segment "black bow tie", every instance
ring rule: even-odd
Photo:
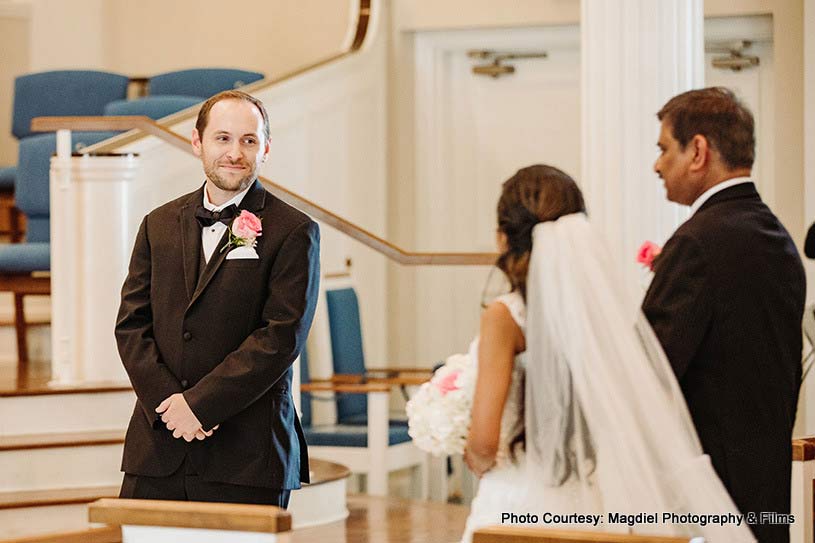
[[[207,227],[219,222],[226,224],[236,216],[238,215],[238,208],[234,203],[219,211],[212,211],[207,209],[202,206],[198,206],[195,211],[195,217],[202,227]]]

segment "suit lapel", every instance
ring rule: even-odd
[[[195,206],[194,197],[181,208],[180,218],[183,264],[185,285],[188,299],[192,299],[198,280],[199,265],[201,256],[201,228],[195,217]],[[196,191],[195,195],[199,195],[202,199],[202,193]]]
[[[231,223],[224,233],[209,261],[204,269],[200,278],[194,286],[190,299],[189,308],[203,292],[214,276],[219,268],[226,258],[229,250],[221,250],[228,241],[229,228],[231,228]],[[254,184],[244,197],[239,207],[241,210],[245,209],[253,212],[261,210],[265,203],[265,190],[259,181],[255,180]],[[200,248],[200,226],[198,230],[199,241],[198,245]],[[185,275],[187,267],[187,260],[185,254]],[[196,271],[197,266],[200,261],[195,259]],[[193,215],[193,222],[198,226]],[[200,254],[195,256],[200,259]]]
[[[192,305],[201,294],[209,283],[224,260],[229,250],[221,250],[228,241],[228,228],[218,243],[209,261],[205,267],[198,281],[194,291],[191,297],[189,305]]]

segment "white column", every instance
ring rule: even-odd
[[[637,284],[640,275],[634,260],[637,248],[646,238],[662,244],[687,215],[686,208],[667,203],[661,182],[651,168],[656,158],[659,123],[655,114],[670,97],[703,84],[703,0],[582,0],[581,21],[582,83],[582,187],[586,195],[588,212],[594,223],[606,234],[610,247],[625,265],[625,271],[630,284]]]
[[[134,236],[128,206],[130,186],[137,172],[138,158],[132,155],[97,157],[85,156],[66,159],[59,155],[52,161],[51,186],[51,236],[53,381],[61,383],[118,380],[127,379],[118,355],[113,332],[122,284],[127,272],[131,243]]]

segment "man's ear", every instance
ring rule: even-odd
[[[268,157],[270,149],[270,142],[267,138],[264,143],[264,150],[262,158],[262,162],[265,162]]]
[[[690,171],[699,171],[708,166],[711,158],[710,154],[712,151],[705,136],[698,134],[693,136],[692,140],[688,144],[691,148],[694,154],[693,158],[690,165]]]
[[[202,145],[200,135],[197,128],[193,128],[191,136],[191,142],[194,154],[198,157],[201,157],[202,153]]]

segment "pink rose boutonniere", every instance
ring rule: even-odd
[[[645,241],[638,250],[636,261],[649,269],[653,272],[655,263],[662,250],[660,246],[650,241]]]
[[[262,235],[261,219],[254,214],[246,210],[241,210],[240,215],[234,219],[228,231],[229,235],[229,240],[220,251],[222,252],[231,247],[249,247],[254,248],[257,243],[256,238]]]

